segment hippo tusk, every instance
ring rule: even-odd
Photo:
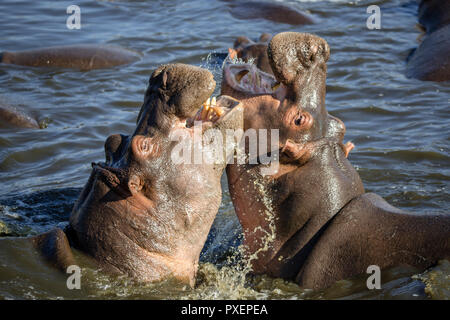
[[[215,109],[217,108],[216,103],[216,97],[212,97],[211,102],[210,109],[209,107],[208,119],[210,119],[216,115],[216,111]]]
[[[201,120],[207,119],[206,118],[208,115],[209,110],[210,106],[210,99],[209,97],[205,103],[204,103],[201,114]]]
[[[224,110],[222,108],[215,106],[217,107],[213,107],[213,109],[217,116],[220,117],[224,114]]]
[[[214,113],[214,108],[216,105],[216,98],[214,97],[212,97],[211,100],[207,100],[211,102],[210,103],[207,110],[206,117],[204,120],[210,120]]]

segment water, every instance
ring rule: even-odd
[[[16,129],[0,129],[0,236],[24,236],[37,234],[56,226],[64,226],[74,201],[89,175],[91,162],[103,160],[103,145],[107,136],[114,133],[132,133],[150,74],[159,64],[179,62],[210,67],[220,84],[220,60],[238,35],[256,38],[263,32],[297,31],[314,33],[325,38],[331,47],[327,85],[327,107],[330,113],[342,119],[347,127],[346,139],[354,142],[356,147],[349,158],[360,174],[367,191],[378,193],[394,206],[414,212],[449,212],[449,118],[450,83],[433,83],[404,78],[405,60],[411,48],[416,47],[416,0],[371,1],[283,1],[312,14],[318,22],[314,25],[294,26],[262,20],[240,20],[231,16],[226,3],[218,0],[170,1],[76,1],[81,8],[81,30],[66,29],[66,9],[72,1],[28,1],[2,0],[0,4],[0,50],[16,50],[55,45],[85,43],[115,44],[139,52],[143,59],[131,65],[85,72],[56,69],[38,69],[0,65],[0,99],[22,106],[47,124],[47,128],[40,130]],[[297,299],[320,298],[449,298],[449,265],[446,261],[423,275],[414,270],[395,268],[382,273],[383,290],[368,292],[363,278],[344,280],[321,292],[303,290],[293,283],[266,277],[243,277],[239,267],[239,251],[234,250],[240,243],[240,229],[225,183],[223,203],[202,255],[197,288],[193,290],[171,284],[138,285],[129,279],[105,276],[87,267],[83,274],[86,285],[80,292],[69,292],[65,287],[65,278],[38,260],[26,242],[9,237],[2,240],[12,242],[7,252],[0,252],[0,298],[145,298],[149,299],[232,298],[276,298]],[[382,31],[366,29],[367,5],[378,4],[382,11]]]

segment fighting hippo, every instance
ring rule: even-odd
[[[209,99],[215,88],[215,82],[211,73],[205,69],[181,64],[160,66],[151,76],[134,133],[128,136],[116,134],[108,137],[105,143],[106,162],[92,163],[92,172],[72,211],[69,224],[65,232],[54,230],[37,238],[35,242],[49,260],[57,261],[56,266],[65,266],[72,258],[68,252],[68,243],[65,239],[65,233],[71,245],[92,257],[103,270],[112,273],[124,273],[140,281],[149,282],[172,278],[193,285],[198,265],[199,256],[221,202],[221,190],[220,179],[226,165],[226,158],[231,154],[224,143],[215,145],[210,141],[222,136],[223,130],[241,128],[243,120],[243,111],[238,101],[225,96]],[[210,161],[196,161],[195,144],[200,141],[200,154],[205,156],[223,146],[222,155]],[[222,132],[215,137],[214,132]]]
[[[345,127],[339,119],[330,116],[325,109],[326,72],[330,49],[325,40],[310,34],[287,32],[274,36],[268,46],[268,57],[274,76],[257,70],[255,66],[226,60],[223,72],[222,94],[229,94],[239,99],[244,107],[244,129],[279,129],[279,144],[270,144],[266,150],[279,153],[279,169],[268,175],[265,164],[228,164],[227,171],[229,189],[236,212],[244,231],[244,243],[255,273],[290,279],[307,288],[317,289],[326,287],[338,280],[365,273],[369,265],[376,265],[382,268],[404,264],[424,269],[436,263],[438,259],[450,257],[450,214],[425,215],[406,212],[393,207],[376,194],[365,192],[361,179],[346,157],[350,146],[342,144]]]
[[[38,129],[41,127],[39,123],[35,117],[27,113],[23,110],[16,106],[11,105],[8,103],[0,101],[0,128],[5,127],[30,128],[34,129]]]
[[[424,33],[423,40],[419,46],[408,59],[406,74],[409,77],[427,81],[450,81],[450,1],[434,0],[422,0],[419,6],[419,22],[423,28]]]
[[[58,46],[12,52],[6,51],[0,53],[0,61],[1,63],[35,67],[46,67],[71,68],[85,70],[108,68],[115,66],[132,63],[140,59],[138,54],[132,51],[120,47],[107,45],[96,45],[86,44],[84,45],[78,45]]]
[[[246,20],[255,19],[263,19],[279,23],[283,23],[293,25],[300,25],[313,24],[314,22],[312,18],[306,14],[301,12],[290,6],[277,3],[262,1],[246,1],[224,0],[222,1],[227,2],[232,16],[238,19]]]
[[[223,79],[221,89],[222,94],[228,95],[245,102],[245,106],[244,113],[247,120],[244,124],[244,130],[251,128],[260,128],[258,123],[249,123],[252,121],[260,122],[260,119],[251,116],[256,113],[261,113],[264,108],[273,108],[272,104],[278,104],[278,100],[273,99],[269,100],[269,93],[278,99],[282,96],[290,93],[286,86],[275,77],[267,55],[268,45],[266,44],[262,47],[258,46],[258,50],[246,50],[248,42],[246,37],[239,37],[234,44],[234,49],[229,49],[229,55],[224,62],[223,75]],[[324,107],[321,113],[321,120],[326,119],[323,124],[325,133],[328,137],[332,137],[342,142],[345,134],[345,125],[341,120],[327,113]],[[325,80],[322,84],[318,83],[316,87],[310,89],[315,94],[313,98],[325,99],[317,88],[319,88],[325,92]],[[349,142],[343,145],[346,157],[354,147],[353,143]],[[306,114],[302,115],[298,114],[298,119],[296,120],[305,122],[310,115]],[[262,34],[260,38],[260,42],[271,40],[269,34]],[[275,117],[272,122],[271,128],[281,129],[282,128],[273,124],[281,120]],[[261,51],[264,47],[265,51],[265,58],[261,59],[263,55]],[[259,63],[267,59],[267,63]],[[312,50],[318,50],[317,47]],[[289,135],[290,131],[285,134]],[[245,51],[245,55],[241,54]],[[320,125],[316,123],[315,126]]]

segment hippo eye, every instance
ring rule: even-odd
[[[301,116],[294,121],[295,125],[299,126],[301,124],[302,116]]]

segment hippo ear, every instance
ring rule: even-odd
[[[230,58],[231,59],[233,60],[237,58],[238,56],[238,50],[230,48],[228,50],[228,54]]]
[[[168,72],[164,71],[162,76],[162,80],[161,87],[164,89],[166,89],[167,81],[167,73]]]
[[[157,92],[160,88],[164,90],[166,89],[167,85],[168,76],[167,73],[167,67],[168,66],[165,65],[161,66],[153,72],[149,80],[149,85],[146,94],[146,96],[152,93],[153,92]]]
[[[132,150],[134,155],[136,159],[141,160],[145,160],[149,158],[154,157],[159,151],[159,149],[157,145],[153,143],[152,138],[141,135],[137,135],[133,137],[131,144]]]
[[[235,41],[233,45],[234,48],[237,49],[241,48],[241,49],[247,45],[253,43],[250,39],[244,36],[239,36]]]
[[[272,34],[265,33],[261,34],[261,35],[259,39],[259,42],[269,42],[272,36],[270,35]]]
[[[142,181],[137,175],[133,174],[129,177],[128,182],[128,188],[131,194],[134,195],[135,195],[141,191],[143,187],[143,185]]]

